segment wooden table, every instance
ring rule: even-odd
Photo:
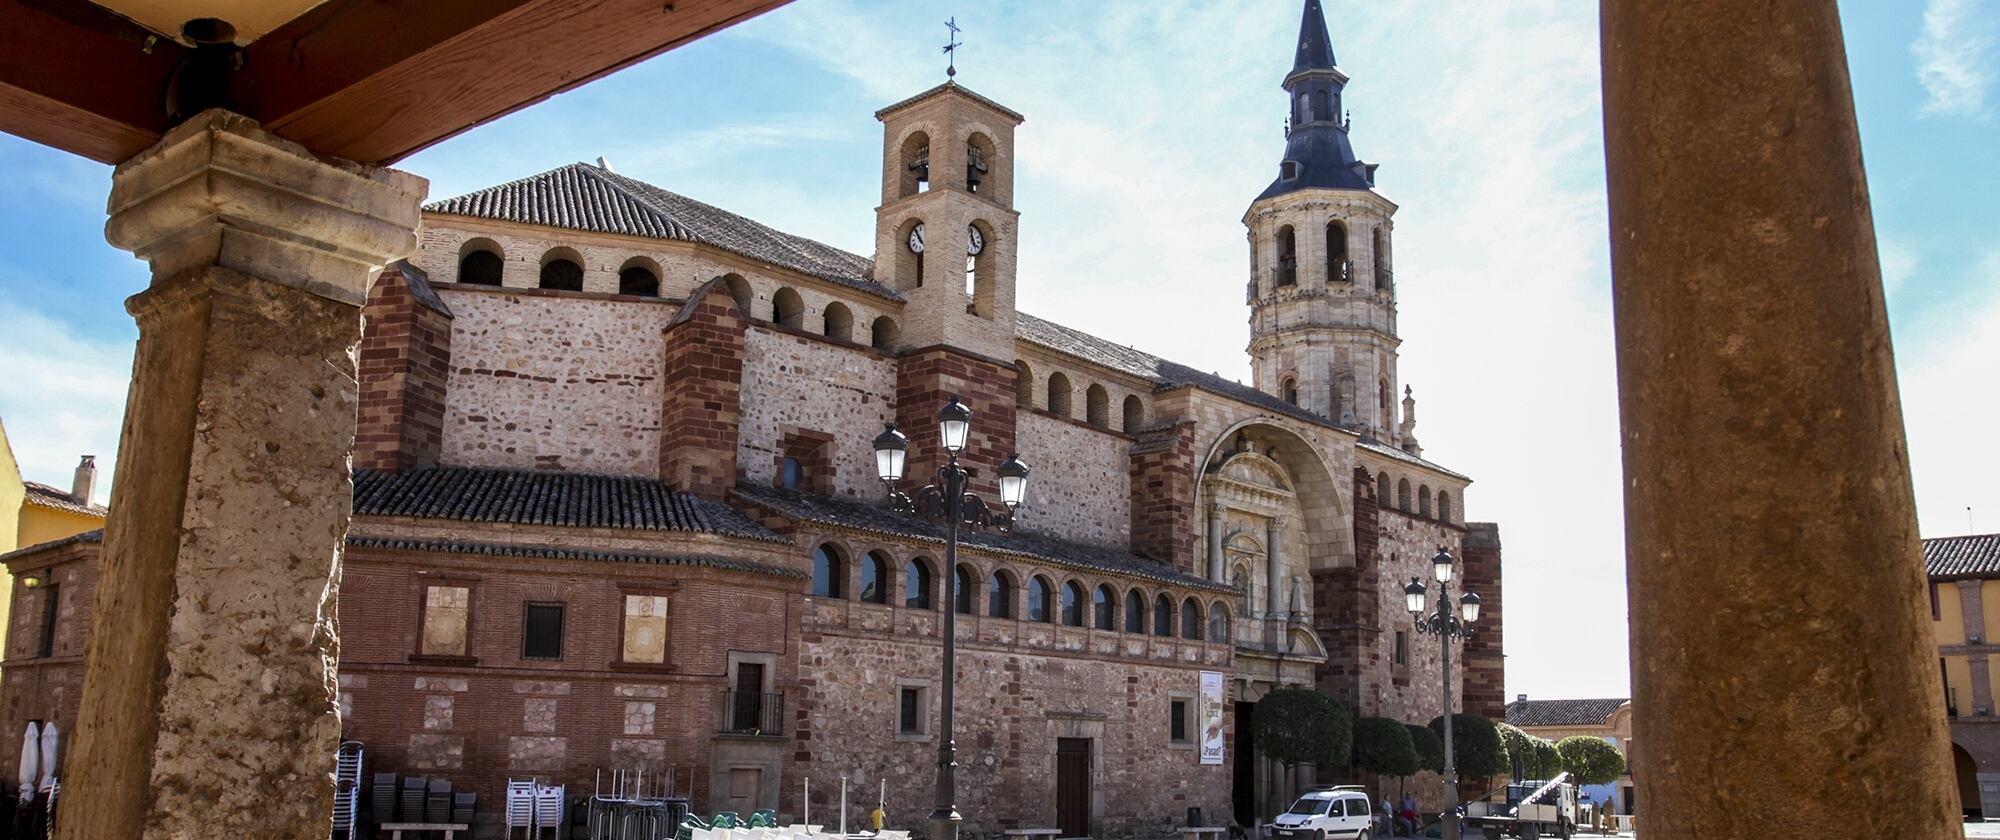
[[[379,830],[390,832],[391,840],[402,840],[403,831],[424,832],[440,832],[445,840],[453,840],[457,832],[469,830],[469,824],[439,823],[383,823],[378,826]]]

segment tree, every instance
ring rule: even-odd
[[[1563,770],[1554,742],[1535,736],[1509,724],[1499,723],[1497,728],[1509,757],[1512,771],[1516,779],[1547,780]]]
[[[1461,778],[1472,779],[1487,778],[1509,772],[1510,763],[1506,750],[1494,722],[1482,716],[1470,714],[1458,714],[1453,716],[1452,734],[1456,768]],[[1442,740],[1442,716],[1430,722],[1430,728],[1437,731]]]
[[[1616,780],[1624,773],[1625,767],[1624,757],[1614,745],[1598,737],[1579,735],[1566,738],[1556,744],[1562,767],[1571,774],[1573,781],[1581,785],[1605,784]]]
[[[1260,753],[1289,767],[1304,763],[1333,768],[1347,765],[1353,744],[1352,717],[1346,709],[1326,695],[1310,689],[1280,688],[1268,693],[1256,706],[1252,718],[1252,737]]]
[[[1412,741],[1410,730],[1399,721],[1381,717],[1364,717],[1354,722],[1353,765],[1359,769],[1387,777],[1404,777],[1414,774],[1420,769],[1418,753]]]
[[[1441,773],[1443,768],[1443,745],[1438,732],[1428,727],[1414,724],[1406,724],[1405,727],[1410,733],[1413,746],[1419,758],[1419,768]]]

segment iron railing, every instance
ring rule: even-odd
[[[722,732],[729,734],[783,735],[783,719],[784,697],[781,692],[754,692],[726,690],[724,694],[724,703]]]

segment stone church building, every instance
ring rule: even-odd
[[[1316,686],[1359,714],[1423,723],[1440,713],[1437,639],[1411,632],[1401,589],[1443,545],[1462,558],[1462,581],[1485,599],[1483,631],[1464,644],[1460,708],[1503,716],[1498,528],[1465,521],[1470,478],[1421,457],[1412,392],[1399,378],[1392,203],[1352,147],[1340,97],[1349,77],[1336,66],[1318,0],[1308,0],[1285,89],[1291,128],[1272,182],[1245,185],[1252,385],[1242,385],[1018,310],[1015,182],[1017,113],[951,81],[884,108],[880,202],[872,257],[809,241],[596,165],[576,164],[428,205],[418,254],[384,272],[366,301],[352,521],[340,590],[340,698],[347,738],[365,743],[370,771],[447,776],[497,817],[505,779],[539,777],[588,795],[600,770],[646,769],[707,810],[801,812],[808,780],[815,820],[831,820],[842,777],[852,782],[856,825],[885,783],[890,823],[920,829],[931,804],[943,609],[956,610],[959,806],[973,834],[1042,826],[1105,837],[1162,833],[1198,806],[1210,824],[1265,819],[1308,779],[1261,758],[1245,727],[1274,686]],[[88,534],[4,555],[8,570],[43,584],[14,590],[0,694],[0,755],[31,718],[73,725],[99,538]],[[992,496],[995,466],[1015,451],[1035,468],[1015,531],[971,533],[946,569],[942,527],[887,508],[870,441],[892,422],[910,436],[907,492],[939,466],[935,413],[953,395],[974,411],[966,462],[976,491]],[[1204,762],[1203,673],[1221,675],[1221,753]],[[1319,768],[1318,782],[1348,782],[1340,768]]]

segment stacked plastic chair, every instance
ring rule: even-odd
[[[422,821],[425,810],[425,802],[427,790],[427,778],[420,776],[407,776],[402,779],[400,791],[400,813],[403,821],[412,822]]]
[[[459,824],[471,825],[474,821],[474,816],[477,794],[468,792],[453,793],[452,799],[451,818],[449,822]]]
[[[449,823],[452,803],[452,784],[448,779],[433,777],[428,782],[425,800],[425,807],[422,813],[422,821],[432,823]]]
[[[397,773],[374,773],[370,796],[371,814],[375,824],[396,822]]]
[[[518,781],[510,779],[507,783],[506,792],[505,823],[508,837],[513,838],[516,827],[522,829],[524,837],[532,837],[534,832],[536,811],[536,784],[532,781]]]
[[[534,825],[536,836],[540,836],[541,829],[550,829],[552,835],[562,829],[565,808],[564,785],[544,785],[536,784],[535,789]]]
[[[360,784],[362,779],[363,747],[359,742],[347,741],[338,746],[335,779],[336,784],[332,825],[335,832],[345,832],[349,840],[355,840],[357,833]]]

